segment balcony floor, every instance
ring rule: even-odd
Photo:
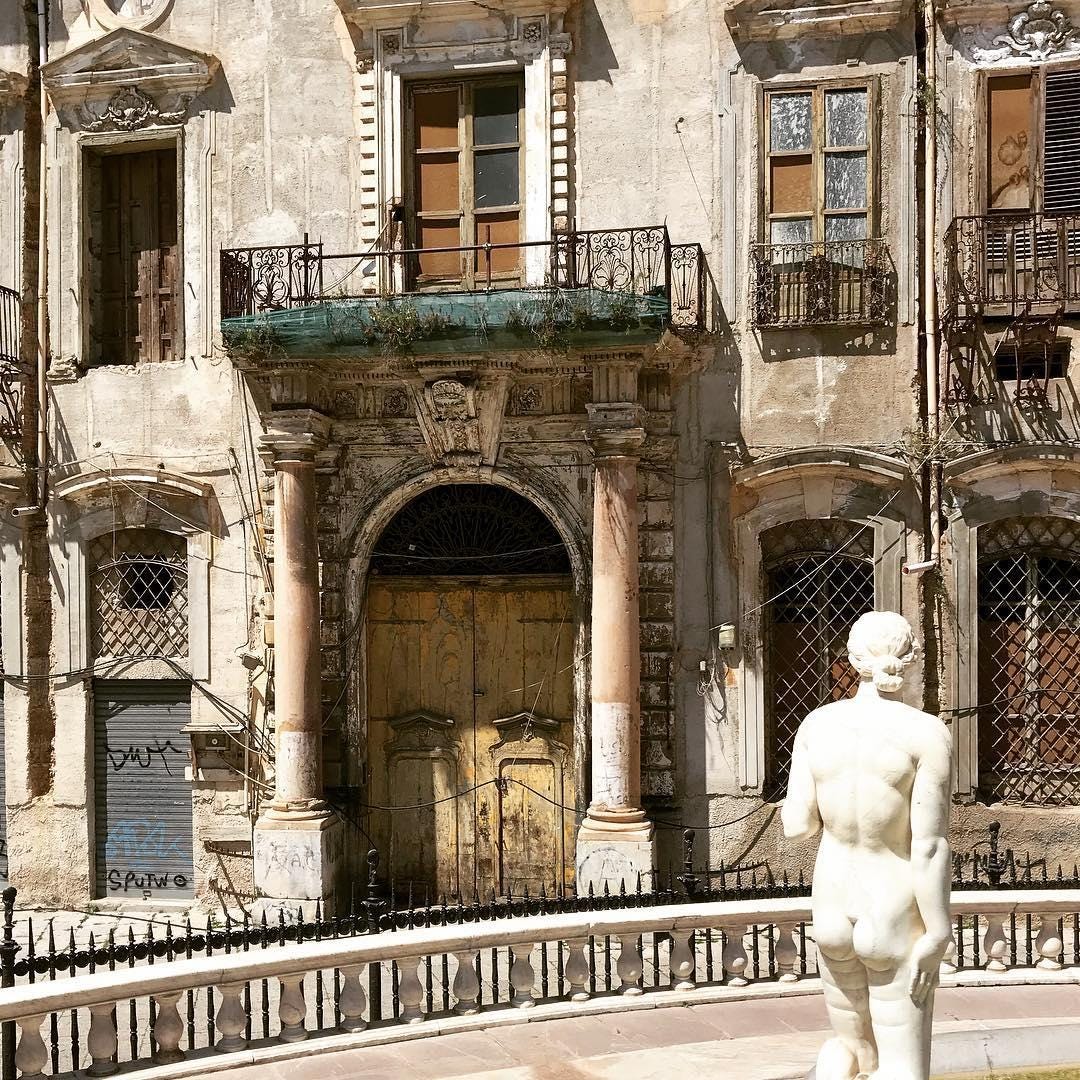
[[[645,296],[624,292],[590,289],[513,288],[478,292],[425,292],[392,297],[332,298],[307,306],[221,320],[222,332],[229,346],[298,358],[378,357],[393,351],[380,329],[380,317],[410,309],[420,323],[418,334],[404,352],[431,355],[493,351],[526,351],[546,348],[589,347],[642,344],[656,341],[667,324],[668,304],[665,296]]]

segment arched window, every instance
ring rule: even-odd
[[[860,615],[874,608],[873,529],[856,523],[832,519],[795,521],[769,529],[762,534],[763,606],[766,724],[766,797],[782,797],[786,789],[795,732],[807,714],[824,704],[849,696],[858,678],[847,660],[846,641],[851,625]]]
[[[93,657],[138,658],[164,657],[183,658],[188,654],[188,602],[186,542],[183,537],[152,529],[131,528],[104,534],[91,541],[89,547],[91,623],[91,648]]]
[[[979,530],[978,594],[978,701],[979,788],[984,796],[998,801],[1042,805],[1080,805],[1080,587],[1080,527],[1072,520],[1050,517],[1014,517],[985,526]]]

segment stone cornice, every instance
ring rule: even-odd
[[[725,8],[724,16],[732,36],[740,40],[774,40],[780,38],[863,34],[891,29],[907,17],[913,6],[912,0],[819,0],[809,3],[784,3],[780,0],[729,0]]]
[[[365,32],[378,29],[401,28],[417,21],[448,24],[472,21],[476,22],[490,20],[493,12],[490,5],[469,0],[337,0],[338,6],[349,23]],[[522,17],[526,16],[563,15],[571,5],[569,0],[504,0],[498,8],[499,14]]]
[[[126,468],[110,470],[95,470],[69,476],[54,485],[54,494],[59,498],[76,503],[90,503],[96,498],[119,489],[135,490],[145,495],[168,496],[190,499],[208,499],[212,493],[212,487],[207,483],[161,469]]]
[[[637,457],[647,437],[644,425],[645,411],[642,406],[627,402],[591,404],[586,405],[589,419],[585,432],[586,439],[592,449],[594,459],[614,457]]]
[[[331,424],[330,418],[313,409],[298,409],[270,413],[267,430],[259,439],[260,449],[271,453],[276,461],[299,460],[314,462],[316,453],[327,445]]]
[[[42,75],[51,98],[57,106],[106,101],[123,90],[135,89],[144,94],[167,95],[190,98],[210,85],[218,66],[217,59],[174,44],[150,34],[128,28],[120,28],[78,47],[46,64]]]

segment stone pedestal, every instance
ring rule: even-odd
[[[591,693],[591,801],[577,837],[577,889],[581,892],[625,889],[633,893],[640,877],[642,889],[651,888],[655,864],[653,828],[641,807],[639,695],[640,691],[640,655],[638,578],[637,471],[638,451],[645,438],[640,408],[634,403],[591,405],[589,437],[594,453],[594,493]]]
[[[275,918],[279,909],[284,911],[289,922],[300,909],[306,919],[314,915],[316,901],[321,902],[323,915],[333,914],[335,884],[343,855],[342,825],[335,816],[324,814],[303,818],[275,818],[263,813],[255,825],[253,846],[257,908]]]

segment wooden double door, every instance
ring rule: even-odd
[[[575,806],[573,738],[573,668],[575,625],[571,581],[562,575],[495,578],[372,578],[367,596],[367,743],[371,804],[395,809],[371,809],[368,828],[398,895],[405,899],[411,887],[414,902],[506,892],[537,894],[542,886],[550,893],[572,882],[575,815],[565,808]]]

